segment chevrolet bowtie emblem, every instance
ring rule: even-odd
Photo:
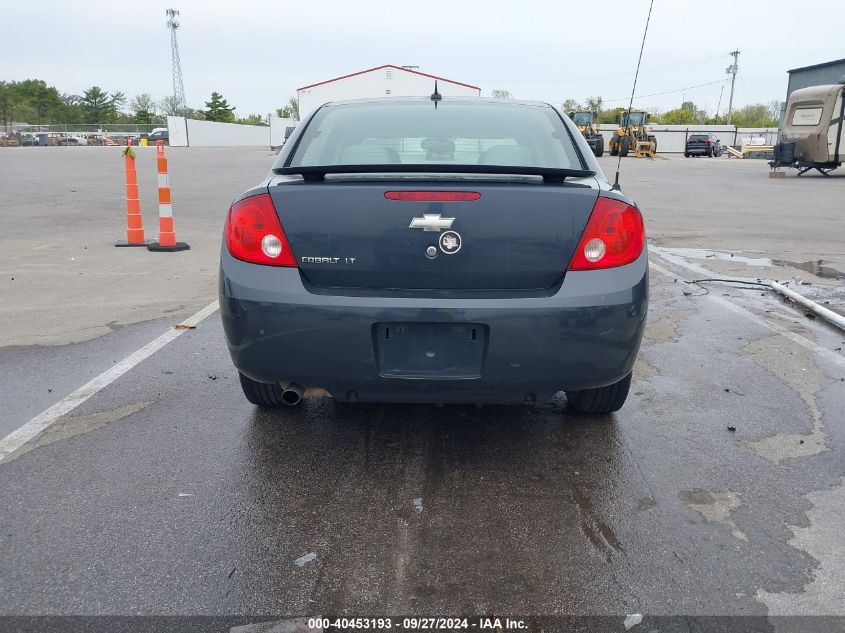
[[[440,214],[423,214],[422,218],[418,217],[413,218],[408,228],[420,228],[427,232],[440,232],[441,230],[450,229],[455,219],[456,218],[442,218]]]

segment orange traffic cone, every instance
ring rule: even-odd
[[[159,230],[159,240],[148,245],[149,251],[164,252],[171,252],[187,250],[191,247],[185,242],[176,242],[173,221],[167,162],[164,152],[164,142],[160,140],[156,142],[158,182]]]
[[[131,147],[131,138],[129,145],[123,153],[125,161],[127,226],[127,239],[117,241],[115,245],[119,247],[134,246],[148,246],[153,242],[144,240],[144,232],[140,207],[135,159],[135,154]]]

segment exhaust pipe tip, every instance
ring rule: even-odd
[[[297,406],[301,401],[304,394],[304,389],[299,385],[291,383],[283,391],[281,397],[283,403],[289,406]]]

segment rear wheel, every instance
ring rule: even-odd
[[[648,140],[652,143],[652,150],[656,155],[657,151],[657,141],[656,136],[648,136]]]
[[[689,152],[685,152],[684,155],[687,159],[688,158],[691,156]]]
[[[621,145],[619,153],[620,157],[626,157],[629,152],[630,146],[630,137],[623,137],[621,141]]]
[[[283,390],[279,384],[268,384],[255,381],[251,379],[239,372],[240,383],[245,396],[250,403],[258,406],[270,408],[279,408],[285,405],[282,394]]]
[[[618,136],[614,135],[611,140],[610,145],[610,155],[615,156],[619,153],[619,141]]]
[[[602,157],[604,152],[604,142],[603,137],[599,136],[596,140],[594,147],[594,155],[597,157]]]
[[[614,412],[619,410],[625,402],[630,388],[632,374],[628,374],[621,380],[613,384],[604,387],[574,391],[567,391],[566,395],[570,408],[579,413],[602,414]]]

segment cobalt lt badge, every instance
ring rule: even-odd
[[[462,244],[461,241],[461,237],[456,231],[446,231],[439,236],[439,247],[444,254],[452,254],[457,253],[460,249]]]

